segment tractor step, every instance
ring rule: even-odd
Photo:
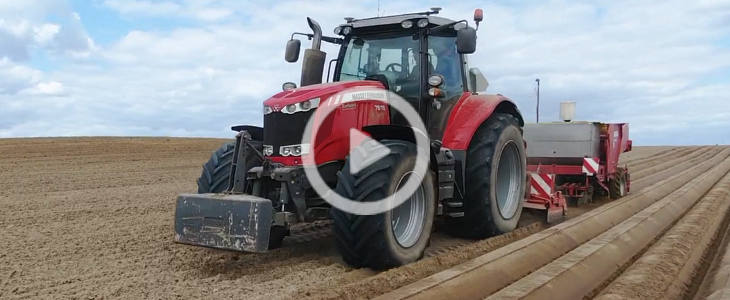
[[[217,248],[251,252],[264,252],[268,250],[273,211],[271,201],[267,199],[250,195],[240,194],[180,194],[177,200],[175,218],[175,242]]]

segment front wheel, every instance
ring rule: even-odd
[[[203,166],[201,174],[197,181],[198,187],[198,193],[220,193],[228,189],[231,168],[235,145],[234,142],[228,142],[224,144],[212,154],[210,158]]]
[[[337,247],[346,263],[355,267],[369,267],[375,269],[385,269],[399,266],[421,259],[430,237],[435,209],[435,198],[433,178],[429,171],[420,176],[413,172],[416,160],[416,146],[410,142],[395,140],[382,140],[380,144],[390,149],[390,154],[374,162],[354,174],[350,174],[353,156],[360,155],[354,151],[338,174],[337,192],[344,197],[360,202],[376,201],[392,195],[412,176],[423,177],[417,190],[399,206],[389,211],[375,215],[358,215],[342,211],[333,207],[330,211],[334,222],[333,229]],[[361,161],[368,161],[360,157]]]
[[[213,153],[210,158],[203,166],[201,174],[197,181],[198,187],[198,193],[219,193],[224,192],[228,189],[235,146],[234,141],[225,143]],[[262,161],[252,153],[246,156],[252,158],[242,164],[246,171],[255,166],[260,166]],[[253,140],[251,143],[259,153],[262,149],[262,142]],[[245,151],[251,151],[248,147]]]

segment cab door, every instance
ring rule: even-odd
[[[427,108],[428,113],[426,125],[432,139],[441,139],[444,131],[451,111],[455,105],[464,94],[466,90],[464,82],[464,57],[457,52],[456,43],[456,37],[455,32],[453,34],[433,35],[428,36],[427,51],[425,51],[429,65],[427,78],[433,75],[438,75],[442,76],[443,80],[442,84],[438,87],[442,92],[443,96],[436,98],[432,97],[425,93],[424,98],[424,103]],[[426,81],[424,85],[427,91],[430,87]]]

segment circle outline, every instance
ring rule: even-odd
[[[425,125],[420,116],[412,106],[400,96],[389,90],[370,87],[353,87],[333,94],[324,101],[310,117],[305,127],[301,142],[303,144],[308,143],[311,148],[314,143],[308,141],[318,133],[320,123],[335,111],[347,103],[355,103],[363,101],[377,101],[391,107],[403,115],[413,131],[416,144],[416,161],[412,175],[408,177],[405,184],[393,194],[375,201],[363,202],[358,202],[340,195],[329,187],[319,173],[316,161],[316,152],[310,149],[309,155],[302,156],[302,165],[308,181],[317,194],[337,209],[353,214],[362,215],[374,215],[389,211],[406,201],[418,188],[425,177],[430,161],[429,142]],[[376,93],[385,93],[384,99],[355,99],[342,102],[345,95],[349,94],[352,98],[355,93],[367,93],[368,91]],[[321,121],[317,122],[318,116]]]

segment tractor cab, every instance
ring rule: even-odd
[[[315,72],[324,68],[324,52],[319,51],[320,40],[341,45],[337,57],[329,61],[326,79],[336,82],[369,80],[379,82],[387,89],[411,103],[420,114],[427,126],[431,137],[437,139],[442,137],[447,118],[453,107],[465,93],[475,93],[486,89],[486,79],[477,68],[469,68],[466,55],[474,52],[476,43],[476,29],[468,27],[465,20],[457,21],[437,16],[441,8],[432,8],[431,11],[390,16],[361,19],[345,18],[346,22],[333,29],[337,37],[318,36],[319,25],[315,20],[307,19],[315,34],[305,34],[314,40],[312,49],[306,49],[302,72],[302,85],[319,83],[316,79],[323,75]],[[290,62],[296,61],[301,43],[293,38],[287,45],[286,59]],[[401,116],[396,113],[391,113],[391,123],[407,125]],[[477,10],[474,19],[477,27],[482,18],[481,10]],[[322,68],[312,67],[312,61],[321,57]],[[288,87],[296,86],[291,83],[287,83]]]

